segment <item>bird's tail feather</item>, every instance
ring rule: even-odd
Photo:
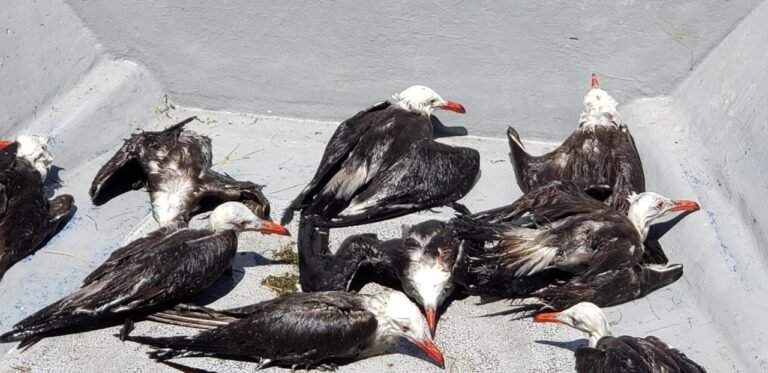
[[[167,360],[179,357],[201,357],[213,355],[213,352],[199,351],[198,348],[204,348],[205,345],[198,346],[194,339],[183,337],[154,337],[132,336],[127,336],[125,340],[153,347],[155,350],[149,352],[148,354],[151,359],[161,362]]]
[[[478,221],[469,217],[458,216],[451,221],[459,239],[475,241],[500,241],[496,245],[489,247],[483,247],[479,245],[467,245],[467,254],[470,260],[478,260],[497,263],[507,268],[515,271],[515,275],[519,276],[530,275],[541,271],[549,267],[558,251],[557,247],[550,246],[537,243],[538,230],[506,224],[498,224]]]
[[[516,228],[507,232],[504,240],[501,245],[503,248],[504,262],[507,268],[515,270],[515,275],[520,276],[532,275],[550,267],[558,251],[558,247],[540,244],[535,241],[537,231],[526,228]]]
[[[212,329],[226,325],[239,319],[225,312],[218,311],[204,307],[199,306],[180,304],[173,309],[160,312],[147,316],[147,319],[161,323],[200,329]]]
[[[65,304],[78,294],[77,292],[52,304],[40,310],[15,324],[12,330],[0,335],[0,343],[5,343],[21,341],[25,344],[34,344],[32,337],[39,336],[43,336],[54,333],[58,331],[73,328],[91,317],[98,321],[98,317],[82,312],[78,312]]]
[[[451,224],[455,231],[458,238],[465,240],[478,241],[493,241],[500,240],[506,227],[502,224],[498,224],[483,222],[466,215],[459,215],[451,220]]]

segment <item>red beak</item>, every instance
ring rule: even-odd
[[[428,338],[425,342],[419,341],[414,341],[414,343],[428,355],[440,368],[444,368],[445,364],[444,357],[442,353],[433,342]]]
[[[427,322],[430,332],[431,337],[434,338],[436,333],[437,319],[436,314],[436,310],[432,309],[425,309],[425,313]]]
[[[266,221],[263,227],[256,229],[258,231],[264,234],[274,234],[287,236],[291,235],[287,228],[282,225],[270,221]]]
[[[557,318],[559,314],[559,312],[543,312],[545,313],[540,313],[534,316],[534,317],[533,321],[537,323],[548,323],[546,322],[555,323],[561,323],[561,321]]]
[[[4,149],[6,147],[12,143],[12,141],[0,140],[0,150]]]
[[[447,101],[447,103],[446,104],[439,107],[440,109],[452,111],[463,114],[466,112],[465,108],[460,103],[453,101]]]
[[[688,200],[674,200],[674,206],[670,209],[673,211],[697,211],[700,209],[700,205],[696,201]]]
[[[599,88],[599,83],[597,75],[593,73],[591,79],[591,84],[592,88]]]

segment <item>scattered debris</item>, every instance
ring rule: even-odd
[[[262,151],[265,149],[259,149],[248,153],[238,158],[230,158],[233,154],[238,148],[241,145],[238,143],[230,152],[225,158],[224,160],[214,164],[213,166],[226,165],[230,164],[234,162],[242,160],[249,159],[251,155]]]
[[[296,246],[296,241],[281,243],[281,248],[273,252],[272,258],[276,263],[283,264],[291,264],[294,268],[289,272],[278,275],[272,275],[268,276],[262,281],[262,285],[272,290],[279,296],[296,292],[299,278],[298,271],[298,254],[295,250]]]
[[[265,278],[261,284],[273,291],[279,296],[295,293],[297,290],[297,284],[300,276],[295,272],[288,272],[281,275],[272,275]]]
[[[62,252],[47,250],[49,251],[43,251],[43,253],[48,254],[58,255],[70,257],[78,260],[84,263],[88,268],[92,268],[92,267],[91,263],[84,258],[79,256],[74,255]]]
[[[164,102],[160,105],[157,107],[155,111],[157,115],[164,115],[168,118],[172,118],[171,114],[169,113],[173,110],[176,110],[176,106],[168,100],[170,99],[166,93],[164,96]]]
[[[282,243],[280,249],[274,252],[272,256],[275,261],[281,264],[291,264],[298,267],[298,254],[296,250],[296,242],[291,240],[290,242]]]

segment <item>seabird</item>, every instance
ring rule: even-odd
[[[570,308],[561,312],[549,312],[536,314],[533,322],[542,323],[548,322],[564,324],[588,334],[589,338],[588,346],[579,347],[575,353],[576,361],[576,372],[581,373],[673,373],[706,373],[705,369],[678,350],[654,336],[648,336],[644,338],[628,336],[612,337],[610,324],[600,308],[591,303],[584,302],[577,304]]]
[[[479,153],[473,149],[448,145],[434,141],[434,129],[430,119],[433,111],[438,109],[464,113],[464,107],[456,102],[446,100],[426,86],[413,86],[393,96],[393,100],[380,103],[342,122],[329,141],[315,175],[310,182],[287,208],[282,219],[284,225],[291,221],[294,210],[301,210],[303,216],[312,216],[316,226],[348,226],[375,222],[402,216],[413,212],[454,203],[469,192],[479,177]]]
[[[295,293],[240,308],[223,311],[216,311],[201,307],[183,307],[155,315],[155,320],[173,324],[207,329],[194,336],[160,337],[127,336],[128,340],[152,346],[155,350],[149,356],[158,361],[184,357],[214,357],[259,362],[259,368],[270,366],[297,368],[318,368],[333,369],[338,364],[343,364],[387,352],[398,340],[405,339],[418,346],[440,367],[444,367],[444,357],[432,341],[425,320],[416,306],[401,292],[385,291],[377,294],[363,294],[340,292]]]
[[[674,212],[699,210],[699,205],[695,201],[669,199],[652,192],[631,195],[628,217],[591,198],[576,185],[568,182],[555,182],[529,192],[511,205],[476,215],[472,218],[458,217],[451,223],[457,228],[458,236],[465,240],[461,257],[454,273],[455,279],[472,293],[492,297],[537,297],[542,301],[529,309],[563,309],[586,299],[604,306],[619,304],[647,294],[678,279],[682,274],[682,265],[662,266],[642,264],[643,242],[648,232],[648,227],[654,220]],[[491,246],[484,246],[484,242],[492,242]]]
[[[47,148],[47,138],[35,135],[21,135],[13,142],[2,142],[0,152],[0,279],[13,264],[33,253],[58,231],[76,211],[72,195],[63,194],[49,200],[46,196],[43,182],[53,159]]]
[[[592,89],[588,92],[583,101],[584,109],[580,117],[579,126],[560,146],[550,152],[540,156],[535,156],[528,154],[515,129],[509,126],[507,133],[510,149],[510,157],[519,186],[524,193],[555,180],[571,181],[584,185],[608,185],[611,192],[605,202],[625,214],[629,207],[628,198],[631,193],[640,193],[645,191],[645,183],[642,165],[635,143],[626,125],[619,120],[616,101],[606,92],[599,88],[597,76],[592,74]]]
[[[454,233],[453,228],[444,222],[433,220],[429,220],[412,226],[402,226],[403,238],[384,241],[380,240],[373,234],[362,234],[351,236],[345,239],[335,253],[331,253],[326,241],[317,237],[320,233],[314,231],[315,237],[306,239],[316,246],[309,248],[307,244],[300,246],[300,283],[304,292],[337,290],[342,291],[358,290],[369,281],[401,289],[412,299],[423,308],[432,336],[435,334],[438,309],[454,289],[452,274],[458,253],[459,241]]]
[[[604,270],[639,263],[644,251],[643,243],[652,222],[661,217],[675,212],[699,210],[698,202],[687,200],[672,200],[652,192],[629,195],[630,208],[626,216],[611,208],[590,202],[590,198],[582,192],[577,202],[576,194],[579,190],[573,190],[572,200],[534,205],[524,211],[530,220],[530,224],[510,223],[493,224],[470,218],[457,218],[457,223],[461,224],[461,238],[495,241],[499,244],[487,249],[483,255],[486,260],[498,260],[499,266],[520,276],[533,274],[549,267],[574,274],[587,272],[598,273]],[[548,192],[549,188],[545,187],[532,193]],[[528,195],[521,198],[525,202],[530,201],[532,196]],[[509,210],[521,210],[514,203]]]
[[[226,271],[231,268],[237,249],[237,233],[244,231],[253,231],[285,235],[289,232],[282,226],[259,218],[244,204],[237,202],[227,202],[217,207],[210,215],[210,229],[197,229],[185,228],[176,230],[164,227],[115,251],[108,260],[87,276],[78,290],[17,323],[12,330],[0,336],[0,343],[21,341],[19,348],[29,346],[46,337],[73,333],[126,322],[122,335],[129,331],[133,320],[175,304],[198,294],[208,288]]]
[[[211,169],[212,163],[211,138],[184,129],[184,125],[197,118],[190,117],[162,131],[147,131],[132,135],[103,167],[99,171],[91,184],[90,195],[95,205],[99,205],[124,192],[146,186],[150,196],[155,220],[161,225],[187,222],[193,213],[198,213],[227,201],[238,201],[246,204],[262,219],[270,220],[270,204],[261,192],[262,186],[248,181],[239,181],[228,175],[219,173]]]

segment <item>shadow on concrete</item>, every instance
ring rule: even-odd
[[[573,341],[565,342],[552,341],[540,340],[536,340],[535,343],[537,343],[556,347],[565,349],[575,353],[578,348],[584,346],[588,345],[588,339],[578,339]]]
[[[665,235],[668,232],[677,224],[683,219],[689,215],[694,212],[690,211],[686,211],[682,213],[667,221],[662,222],[651,225],[648,235],[648,238],[659,239]]]
[[[239,284],[245,278],[245,268],[274,264],[284,264],[280,262],[273,261],[255,252],[239,252],[236,256],[231,270],[227,273],[223,274],[212,287],[192,300],[193,303],[201,305],[207,305],[212,303],[225,296]]]
[[[464,136],[468,135],[468,131],[465,127],[459,126],[449,127],[444,125],[435,115],[430,117],[433,128],[433,134],[435,138],[439,138],[460,136]]]
[[[64,169],[53,164],[50,169],[44,181],[44,190],[46,198],[52,198],[54,195],[56,190],[60,188],[63,185],[60,176],[61,171]]]

